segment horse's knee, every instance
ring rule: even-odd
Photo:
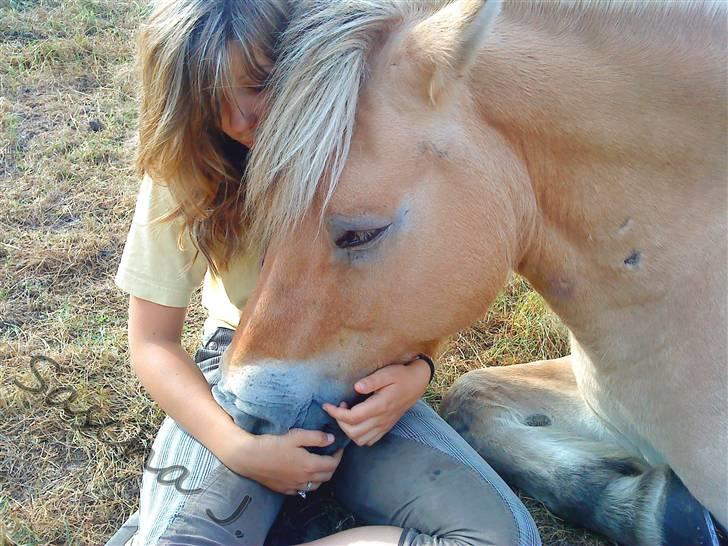
[[[493,386],[492,381],[485,370],[475,370],[466,373],[457,379],[446,393],[442,400],[440,407],[440,412],[445,419],[457,414],[466,413],[471,414],[475,412],[479,414],[487,414],[490,399],[494,391],[488,389],[489,386]]]
[[[490,451],[492,445],[504,437],[511,438],[515,431],[527,429],[549,429],[553,425],[563,430],[570,430],[574,436],[590,435],[599,429],[599,425],[578,394],[575,381],[568,357],[511,366],[486,368],[470,371],[456,380],[443,399],[439,410],[445,420],[479,451]]]
[[[445,395],[440,406],[440,412],[443,418],[464,438],[472,445],[479,441],[487,441],[495,436],[505,423],[510,423],[517,420],[517,413],[507,399],[512,397],[504,396],[504,385],[500,383],[497,376],[488,369],[482,369],[469,372],[458,378]]]

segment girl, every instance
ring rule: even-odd
[[[305,494],[330,480],[340,501],[371,526],[353,529],[316,541],[319,545],[360,543],[385,544],[540,544],[538,534],[528,512],[500,478],[435,412],[419,399],[432,376],[425,360],[382,368],[357,384],[357,392],[371,395],[354,414],[345,405],[327,410],[353,442],[329,456],[315,454],[306,449],[330,445],[334,438],[320,431],[294,429],[283,435],[254,435],[238,427],[212,397],[211,388],[220,379],[219,359],[231,340],[247,297],[256,281],[260,256],[245,250],[246,223],[241,214],[247,151],[254,145],[256,124],[262,112],[265,83],[276,56],[275,39],[284,29],[288,12],[285,0],[158,0],[140,34],[139,51],[142,80],[137,168],[144,175],[131,227],[116,278],[117,285],[129,295],[129,347],[133,368],[150,394],[168,415],[156,438],[142,479],[140,508],[107,544],[262,545],[286,494]],[[202,346],[192,361],[181,346],[181,332],[191,294],[201,284],[206,316]]]

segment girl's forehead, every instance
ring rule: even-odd
[[[255,63],[258,67],[266,72],[270,72],[273,67],[273,62],[263,53],[257,48],[252,48],[251,53],[252,59],[243,51],[243,47],[237,42],[231,42],[229,45],[230,68],[234,79],[247,78],[252,78],[250,63]]]

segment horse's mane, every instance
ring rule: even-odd
[[[360,89],[367,76],[367,59],[370,52],[381,41],[384,34],[403,22],[420,20],[453,1],[446,0],[299,0],[296,5],[291,24],[281,39],[281,52],[270,87],[269,108],[256,134],[256,141],[247,172],[245,199],[252,226],[251,241],[263,245],[272,234],[289,229],[306,213],[322,187],[325,206],[335,188],[347,158],[354,126]],[[603,19],[605,14],[614,19],[650,14],[661,21],[668,21],[677,13],[712,19],[726,16],[724,0],[703,2],[690,0],[683,2],[624,2],[620,0],[566,0],[538,2],[506,1],[505,10],[518,17],[537,17],[542,20],[563,21],[567,15],[578,18],[582,26]]]

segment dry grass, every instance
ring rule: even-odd
[[[136,506],[142,459],[163,416],[139,386],[128,365],[125,331],[126,297],[114,287],[112,279],[132,214],[137,181],[130,167],[135,112],[133,75],[131,71],[132,36],[143,9],[141,2],[116,0],[0,0],[0,222],[0,459],[0,544],[12,539],[16,544],[102,544]],[[427,395],[434,404],[453,380],[464,371],[484,365],[507,364],[560,355],[568,349],[563,329],[524,282],[516,278],[483,322],[457,337],[442,361],[438,381]],[[117,420],[120,425],[104,431],[106,443],[82,426],[84,417],[74,417],[45,402],[42,395],[22,391],[12,380],[37,385],[29,366],[32,355],[46,355],[61,364],[60,372],[41,362],[38,369],[48,388],[71,387],[78,393],[71,407],[77,411],[98,404],[100,418]],[[354,521],[330,503],[304,505],[293,499],[281,519],[277,537],[305,525],[308,536],[332,531],[332,523],[347,527]],[[607,544],[594,537],[562,524],[529,499],[547,544]],[[184,336],[184,345],[191,353],[199,341],[203,316],[196,300]],[[128,442],[131,450],[108,444],[111,438]]]

